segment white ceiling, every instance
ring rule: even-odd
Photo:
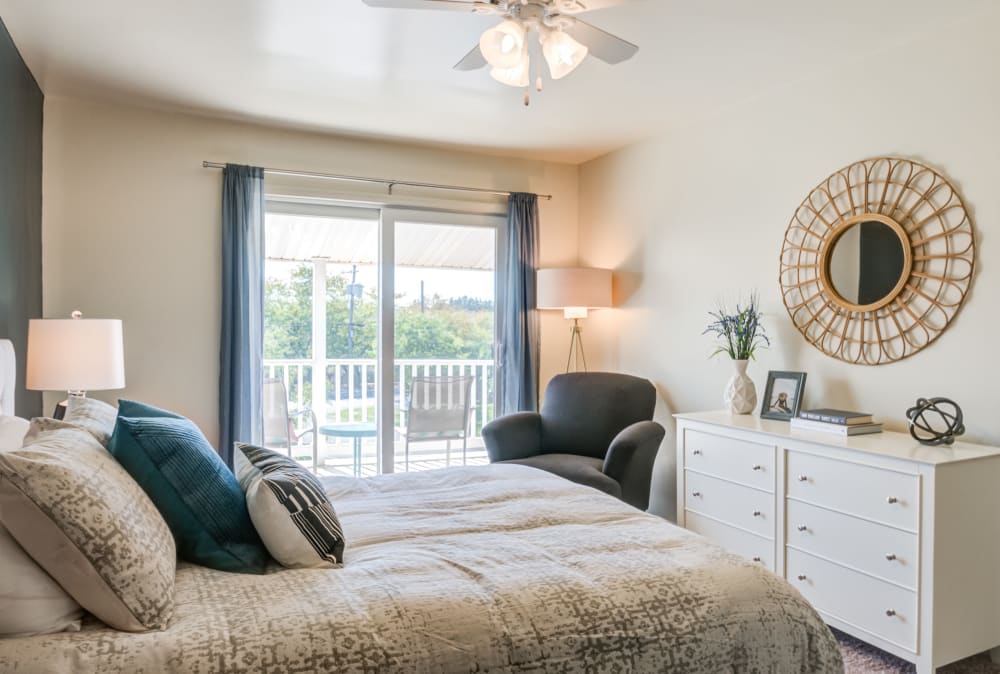
[[[992,0],[633,0],[580,17],[641,46],[635,59],[613,67],[591,58],[566,79],[548,83],[527,109],[521,103],[523,92],[494,82],[485,71],[457,72],[450,69],[497,19],[462,13],[377,9],[349,0],[0,0],[0,16],[46,94],[124,101],[331,132],[467,147],[497,153],[579,162],[663,130],[696,123],[698,118],[785,84],[844,67],[873,52],[884,51],[891,72],[893,47],[905,41],[930,38],[941,23],[960,19],[991,6]],[[879,74],[858,71],[861,78]]]

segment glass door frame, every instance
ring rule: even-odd
[[[493,343],[494,377],[498,376],[496,365],[498,336],[496,332],[498,326],[497,313],[505,279],[501,262],[506,258],[506,215],[500,214],[466,213],[429,208],[425,209],[386,207],[381,208],[379,231],[379,287],[376,413],[378,433],[377,440],[377,474],[393,473],[395,466],[395,403],[394,399],[395,345],[395,238],[397,222],[412,222],[420,224],[492,228],[496,235],[494,285],[494,339]],[[496,403],[497,388],[494,384],[494,407]]]

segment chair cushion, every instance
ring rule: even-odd
[[[188,561],[218,570],[243,573],[264,573],[269,556],[250,519],[244,494],[235,477],[194,423],[178,415],[121,400],[118,421],[108,449],[148,495],[163,516],[175,538],[179,556]],[[151,417],[126,416],[148,412]]]
[[[572,454],[547,453],[531,457],[500,462],[524,465],[540,469],[560,476],[571,481],[592,487],[619,498],[621,497],[621,487],[615,480],[602,472],[603,460]]]

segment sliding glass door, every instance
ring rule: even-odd
[[[265,377],[284,385],[291,412],[309,409],[315,414],[318,432],[316,471],[322,475],[363,475],[486,462],[480,430],[494,415],[495,374],[494,357],[498,243],[504,223],[503,217],[420,211],[354,208],[270,199],[266,221]],[[312,464],[312,436],[304,434],[311,418],[306,414],[292,418],[287,445],[275,442],[304,463]]]

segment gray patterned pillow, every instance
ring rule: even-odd
[[[88,430],[49,419],[35,419],[21,449],[0,453],[0,520],[25,551],[81,605],[111,627],[131,632],[165,627],[172,615],[176,564],[175,542],[164,520],[143,491]]]
[[[67,400],[67,410],[63,420],[67,422],[83,428],[95,436],[102,445],[107,447],[111,436],[114,430],[118,413],[117,408],[100,400],[74,395],[70,395]]]

